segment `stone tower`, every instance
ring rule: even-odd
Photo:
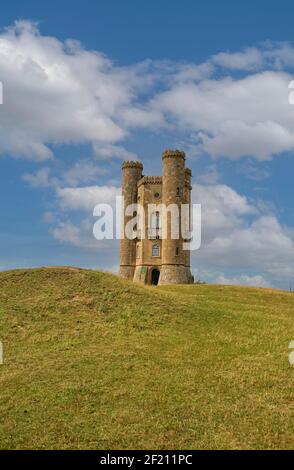
[[[185,167],[185,153],[178,150],[167,150],[162,154],[163,171],[162,176],[142,176],[143,165],[136,161],[125,161],[122,166],[122,192],[125,207],[131,204],[136,203],[144,209],[144,220],[137,221],[137,237],[131,241],[124,235],[121,241],[120,252],[120,274],[129,279],[148,284],[184,284],[194,282],[190,270],[190,250],[183,250],[183,240],[180,229],[180,237],[172,240],[171,233],[171,218],[168,212],[163,211],[161,206],[177,205],[179,216],[178,222],[180,225],[182,204],[191,204],[191,171]],[[134,216],[123,216],[123,229]],[[163,229],[164,223],[167,229],[167,236],[163,236]],[[150,213],[150,203],[153,207]]]

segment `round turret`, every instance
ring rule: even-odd
[[[137,186],[138,182],[142,177],[143,166],[141,162],[137,161],[125,161],[122,165],[122,195],[124,199],[124,208],[131,204],[137,203]],[[127,239],[124,232],[127,222],[133,217],[131,216],[126,217],[123,213],[122,229],[123,231],[120,246],[120,274],[124,277],[131,279],[133,279],[136,261],[136,241]]]
[[[162,266],[159,283],[162,284],[170,284],[187,283],[190,271],[187,267],[188,256],[183,250],[183,242],[180,223],[181,215],[181,205],[187,201],[187,196],[185,186],[187,175],[185,167],[185,152],[178,150],[165,150],[162,156],[163,166],[162,189],[162,202],[166,207],[165,218],[163,218],[163,224],[166,224],[167,230],[167,237],[162,240]],[[172,224],[168,209],[170,204],[177,205],[179,217],[178,220],[178,239],[172,239]]]

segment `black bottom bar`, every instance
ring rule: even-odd
[[[282,464],[291,461],[293,456],[292,451],[185,451],[131,451],[0,451],[0,462],[1,468],[4,463],[19,465],[29,464],[30,468],[39,467],[40,465],[53,466],[57,464],[71,465],[76,467],[97,468],[104,468],[108,465],[134,469],[144,467],[167,465],[171,467],[177,466],[188,467],[194,465],[204,467],[207,465],[230,465],[235,466],[240,464],[244,465],[257,464]]]

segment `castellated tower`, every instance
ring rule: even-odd
[[[132,161],[125,161],[122,166],[122,191],[125,207],[135,202],[144,209],[144,224],[138,220],[137,229],[137,238],[130,240],[124,235],[121,241],[120,260],[120,273],[123,277],[147,284],[184,284],[194,282],[190,270],[190,250],[183,250],[183,242],[187,241],[182,238],[180,223],[181,217],[181,204],[191,204],[191,171],[185,167],[185,153],[178,150],[167,150],[162,154],[163,170],[162,176],[142,176],[143,167],[140,162]],[[169,211],[161,208],[171,206],[178,207],[179,238],[173,239],[171,235],[172,223]],[[129,220],[133,218],[124,216],[123,223],[123,229]],[[163,229],[164,225],[168,229],[165,237]],[[153,206],[150,214],[150,204]]]
[[[126,207],[131,204],[137,203],[138,195],[138,182],[142,176],[143,167],[142,163],[135,161],[125,161],[122,166],[122,195],[124,199],[124,206]],[[121,240],[120,245],[120,275],[133,280],[136,262],[136,240],[130,240],[124,236]],[[128,221],[132,217],[126,217],[124,214],[122,230],[124,229]]]

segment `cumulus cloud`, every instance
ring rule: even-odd
[[[77,225],[76,225],[69,221],[67,222],[61,222],[55,227],[50,229],[50,232],[52,235],[58,242],[70,244],[78,248],[85,250],[94,250],[98,251],[99,246],[97,242],[91,234],[90,226],[90,222],[88,219],[84,219]]]
[[[228,77],[205,80],[197,84],[191,83],[179,84],[157,96],[154,100],[154,106],[162,111],[168,120],[173,118],[177,127],[194,132],[195,138],[195,150],[199,153],[205,152],[214,157],[226,157],[234,159],[246,156],[252,156],[260,160],[266,160],[282,152],[288,151],[294,148],[294,112],[288,101],[288,84],[291,76],[284,72],[266,71],[235,79]]]
[[[0,153],[23,157],[42,161],[53,157],[53,146],[57,144],[92,143],[96,155],[105,158],[135,158],[135,154],[125,149],[119,142],[127,139],[131,132],[138,128],[155,130],[172,128],[181,135],[194,134],[194,148],[196,153],[206,152],[215,157],[239,158],[248,155],[264,160],[294,148],[294,112],[288,101],[288,84],[292,77],[289,72],[294,66],[294,51],[292,45],[287,43],[267,43],[241,51],[220,53],[199,64],[168,61],[147,61],[123,67],[114,64],[101,52],[85,50],[78,41],[68,40],[63,42],[53,37],[43,36],[35,25],[27,21],[19,21],[0,35],[0,76],[4,86],[4,103],[0,108]]]
[[[238,70],[244,70],[248,71],[253,70],[260,68],[264,61],[263,52],[254,47],[246,48],[243,52],[228,53],[222,52],[212,57],[212,62],[216,64],[225,68],[233,69]]]
[[[51,169],[47,167],[44,167],[39,170],[33,173],[25,173],[22,178],[24,181],[34,188],[48,188],[50,187],[54,184],[51,178]]]
[[[220,184],[214,185],[193,184],[192,198],[194,203],[202,204],[202,225],[203,239],[206,244],[210,243],[215,240],[216,236],[226,237],[235,228],[243,225],[244,219],[257,213],[255,206],[251,205],[246,197],[239,194],[229,186]]]
[[[197,181],[204,184],[209,185],[215,185],[218,181],[220,177],[217,167],[214,163],[213,165],[209,165],[205,170],[205,171],[198,175],[197,176]]]
[[[80,229],[76,226],[73,224],[69,222],[65,223],[66,222],[60,222],[57,227],[50,229],[50,231],[54,238],[59,241],[62,242],[66,241],[66,242],[71,244],[75,246],[79,246],[81,245],[80,234]]]
[[[69,169],[65,171],[62,176],[62,182],[64,185],[75,186],[79,185],[81,183],[86,183],[94,181],[100,176],[104,176],[107,172],[105,168],[101,167],[94,162],[89,160],[79,160]]]
[[[47,167],[44,167],[32,173],[25,173],[22,178],[27,183],[34,188],[60,188],[65,186],[69,186],[73,187],[77,186],[81,183],[87,183],[95,181],[100,176],[106,176],[107,170],[91,160],[83,159],[77,161],[73,166],[63,171],[59,171],[58,176],[54,176],[51,168]]]
[[[56,193],[58,201],[59,206],[64,210],[75,210],[84,211],[92,213],[95,206],[100,203],[109,204],[113,206],[115,203],[115,198],[121,194],[121,189],[117,187],[113,186],[87,186],[89,187],[66,188],[58,188]]]
[[[214,263],[214,265],[234,267],[242,267],[243,269],[254,268],[260,271],[266,272],[275,278],[292,278],[294,274],[293,261],[294,263],[294,241],[274,216],[262,216],[247,226],[245,222],[243,227],[235,228],[225,237],[218,235],[208,244],[204,247],[203,254],[206,260]]]
[[[250,71],[265,68],[279,70],[285,67],[294,66],[294,48],[292,44],[288,42],[277,42],[265,41],[257,47],[249,47],[237,52],[221,52],[211,57],[211,62],[217,65],[228,69],[246,71]]]
[[[271,173],[269,168],[268,168],[263,165],[262,166],[255,164],[251,161],[246,161],[240,168],[240,172],[246,176],[248,178],[254,181],[261,181],[266,179],[270,177]]]
[[[202,237],[203,241],[200,250],[192,253],[195,264],[200,263],[217,269],[226,268],[240,269],[244,271],[253,270],[263,273],[275,279],[291,280],[294,275],[294,240],[293,231],[281,225],[276,216],[272,214],[269,207],[265,204],[261,205],[257,202],[249,202],[247,198],[239,194],[231,188],[225,185],[193,185],[193,201],[202,204]]]
[[[269,283],[265,280],[263,276],[259,275],[252,275],[254,276],[246,275],[242,275],[230,277],[224,276],[226,275],[220,274],[222,275],[218,275],[215,281],[216,284],[229,285],[240,285],[266,288],[267,287],[271,287]]]
[[[79,249],[96,253],[103,253],[107,261],[107,257],[114,263],[118,258],[118,248],[119,244],[117,240],[107,240],[97,241],[93,235],[93,220],[88,217],[82,219],[79,223],[74,223],[70,220],[64,221],[59,221],[55,226],[50,228],[50,232],[54,239],[61,243],[69,244]],[[103,268],[100,264],[99,269]]]
[[[0,35],[0,76],[4,86],[4,103],[0,110],[0,152],[37,160],[44,160],[52,157],[52,151],[49,144],[90,142],[96,145],[116,142],[125,136],[126,131],[117,121],[116,117],[120,109],[129,106],[133,98],[133,89],[137,83],[132,68],[117,68],[103,54],[86,50],[76,41],[61,42],[55,38],[42,36],[36,26],[30,22],[20,21]]]
[[[121,146],[108,144],[109,145],[95,145],[94,147],[95,155],[99,158],[117,158],[125,160],[134,160],[138,159],[138,157],[136,153],[128,151],[128,150]]]

